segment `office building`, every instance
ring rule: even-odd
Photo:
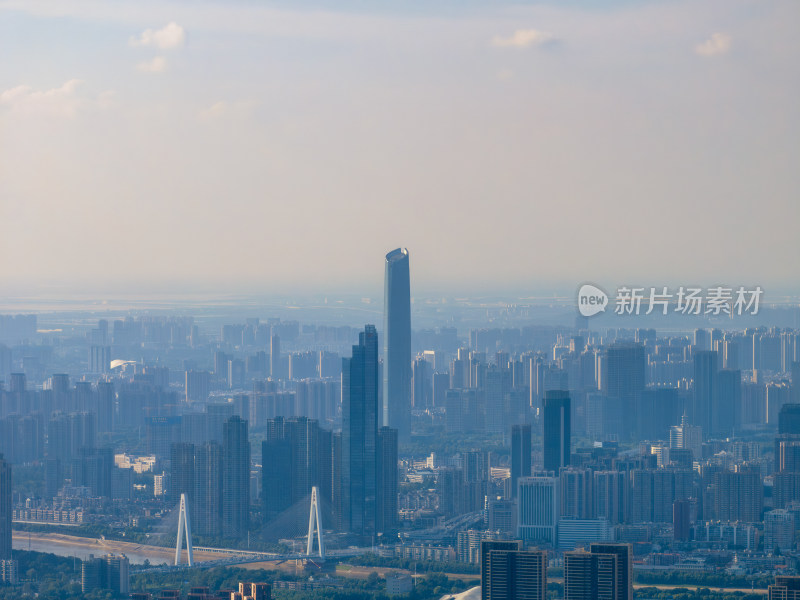
[[[409,253],[407,249],[398,248],[387,254],[385,261],[384,316],[384,350],[383,411],[382,424],[397,430],[400,442],[409,440],[411,427],[411,390],[412,376]]]
[[[591,542],[607,542],[613,540],[613,530],[606,519],[590,519],[562,518],[558,521],[557,535],[557,546],[559,550],[571,551],[578,547]]]
[[[522,477],[518,480],[518,521],[517,534],[521,539],[555,544],[557,540],[557,524],[560,517],[559,512],[559,478],[546,475],[542,476]]]
[[[359,344],[352,347],[352,358],[343,358],[342,379],[342,490],[341,507],[343,528],[359,535],[372,538],[376,532],[377,456],[377,439],[379,412],[378,398],[379,394],[378,341],[377,331],[373,325],[367,325],[359,337]]]
[[[640,419],[640,410],[641,398],[645,383],[645,367],[646,363],[644,346],[638,344],[617,342],[608,347],[602,359],[601,390],[609,399],[610,408],[617,407],[621,417],[621,429],[620,434],[629,439],[636,439],[640,437],[639,430],[641,426]]]
[[[545,392],[544,399],[543,438],[544,470],[558,474],[560,468],[570,464],[571,442],[571,404],[568,391],[551,390]]]
[[[713,429],[719,425],[719,420],[715,419],[714,412],[716,401],[717,373],[718,369],[718,352],[704,350],[695,352],[693,356],[693,394],[691,408],[689,412],[689,418],[692,423],[700,427],[709,435],[729,432],[718,432]]]
[[[190,498],[190,513],[192,521],[192,530],[194,534],[215,537],[220,537],[222,533],[223,499],[223,474],[224,470],[223,451],[221,445],[216,442],[207,442],[195,448],[194,470],[194,492]]]
[[[224,537],[240,538],[247,534],[249,521],[250,497],[250,445],[248,435],[248,422],[235,415],[225,422],[223,428],[223,451],[224,461],[223,484],[223,512],[222,529]]]
[[[673,536],[675,540],[684,542],[689,541],[690,537],[691,516],[691,505],[690,500],[676,500],[673,504]]]
[[[689,449],[692,453],[693,460],[698,460],[702,459],[702,428],[696,426],[690,425],[686,413],[683,414],[680,425],[671,426],[669,434],[669,443],[671,449]]]
[[[382,427],[378,429],[377,444],[377,451],[376,474],[377,478],[376,501],[376,532],[381,533],[389,532],[396,527],[398,507],[398,435],[397,430],[387,427]]]
[[[531,425],[513,425],[511,433],[511,496],[515,498],[517,493],[517,482],[520,477],[527,477],[531,475]]]
[[[10,463],[4,460],[3,455],[0,453],[0,560],[11,560],[12,556],[12,468]]]

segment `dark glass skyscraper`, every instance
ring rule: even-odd
[[[376,529],[378,533],[388,532],[396,526],[398,507],[398,449],[397,430],[382,426],[378,431],[377,444],[377,502]]]
[[[343,358],[342,379],[342,474],[341,478],[342,492],[341,505],[343,529],[371,538],[376,533],[376,495],[377,481],[376,472],[378,417],[378,390],[379,380],[377,331],[373,325],[367,325],[359,337],[359,344],[352,347],[352,358]]]
[[[223,482],[223,456],[222,447],[216,442],[207,442],[195,448],[195,489],[193,507],[195,512],[190,515],[193,530],[196,534],[217,537],[222,534]]]
[[[411,421],[411,384],[412,376],[409,255],[407,249],[398,248],[386,255],[384,305],[384,350],[383,413],[382,424],[398,430],[400,441],[406,440],[410,437]]]
[[[636,439],[640,437],[641,420],[640,410],[641,396],[645,386],[645,372],[646,360],[644,346],[638,344],[617,342],[608,347],[605,354],[604,371],[602,377],[603,390],[613,404],[618,406],[621,416],[622,434],[629,438]]]
[[[693,356],[693,402],[689,416],[691,422],[702,427],[704,435],[712,435],[714,427],[714,402],[716,395],[716,391],[718,364],[718,353],[713,351],[696,351]]]
[[[511,497],[516,497],[517,493],[517,480],[521,477],[529,477],[531,474],[531,425],[513,425],[511,434],[512,442],[511,467]]]
[[[239,538],[245,535],[248,529],[250,498],[250,447],[248,435],[248,421],[244,420],[237,416],[232,416],[223,424],[223,448],[224,456],[223,491],[223,533],[226,537]]]
[[[545,391],[544,402],[543,453],[544,467],[545,471],[553,471],[557,476],[560,468],[570,464],[571,442],[571,404],[568,391],[559,390]]]
[[[10,560],[12,556],[12,469],[10,464],[4,460],[2,454],[0,454],[0,560]]]

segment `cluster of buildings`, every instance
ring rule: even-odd
[[[301,532],[312,487],[319,491],[325,529],[340,532],[342,545],[375,545],[384,556],[477,563],[480,544],[517,540],[560,557],[590,544],[627,543],[640,567],[696,568],[712,552],[731,552],[730,568],[757,563],[792,567],[800,512],[800,332],[792,327],[698,328],[692,333],[660,334],[650,328],[592,329],[584,319],[574,325],[506,325],[460,331],[454,326],[412,331],[408,252],[400,248],[387,254],[383,328],[309,325],[275,319],[222,323],[216,332],[190,317],[141,315],[100,320],[70,337],[37,333],[35,318],[4,318],[0,339],[0,445],[9,482],[0,468],[0,535],[11,519],[57,524],[91,522],[111,526],[154,522],[186,496],[196,537],[239,544],[255,531],[283,540]],[[10,464],[44,466],[40,498],[26,498],[11,490]],[[11,560],[10,549],[5,553],[0,538],[0,560]]]

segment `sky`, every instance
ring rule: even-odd
[[[443,294],[470,291],[573,289],[579,283],[669,285],[722,283],[799,291],[800,75],[800,4],[795,0],[560,2],[349,1],[343,2],[0,0],[0,274],[5,294],[195,290],[241,292],[381,290],[385,253],[402,245],[410,250],[413,293]]]

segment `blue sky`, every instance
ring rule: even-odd
[[[400,245],[409,247],[416,289],[431,291],[474,288],[535,290],[589,281],[658,285],[719,282],[796,287],[798,203],[798,21],[800,6],[796,1],[544,2],[540,3],[380,2],[307,3],[0,0],[0,268],[9,290],[34,290],[43,284],[84,289],[197,288],[243,290],[376,288],[381,282],[383,253]]]

